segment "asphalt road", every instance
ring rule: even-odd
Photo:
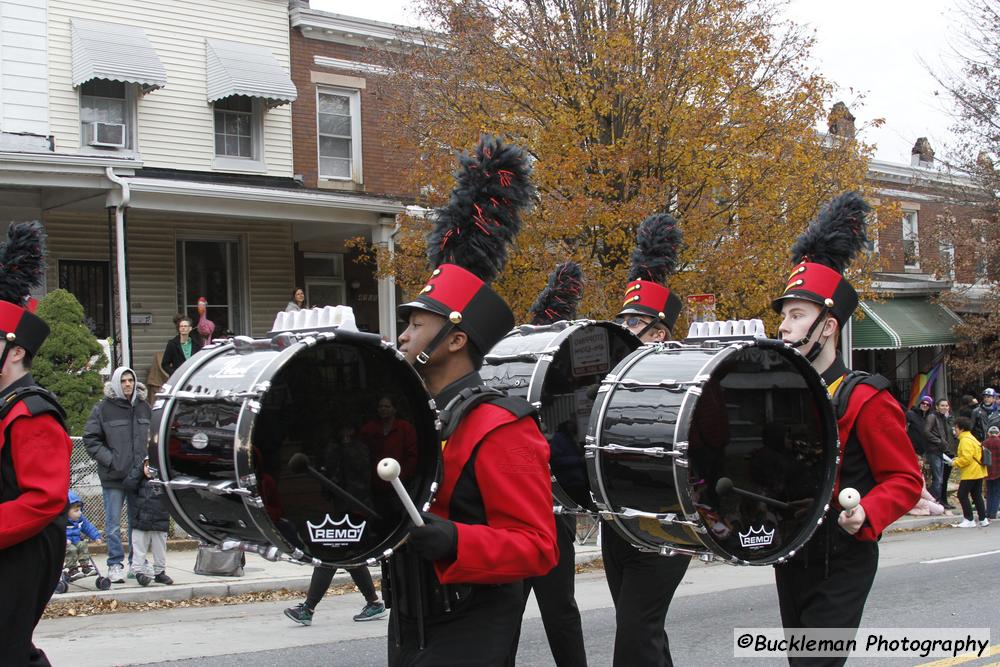
[[[36,642],[59,664],[96,665],[125,664],[253,667],[278,664],[355,667],[385,664],[386,621],[344,622],[359,608],[360,596],[325,598],[311,628],[295,626],[281,615],[282,603],[174,610],[46,621],[36,634]],[[933,627],[956,628],[991,627],[997,658],[939,663],[932,658],[854,659],[850,665],[999,664],[1000,650],[1000,524],[995,528],[968,530],[951,529],[895,535],[883,540],[880,570],[865,613],[863,627]],[[667,626],[676,665],[755,665],[784,664],[782,659],[733,658],[733,627],[775,627],[780,625],[770,568],[744,568],[693,564],[671,607]],[[577,584],[590,665],[610,665],[614,637],[614,617],[602,572],[578,575]],[[551,665],[551,658],[537,610],[529,602],[517,661],[519,665]]]

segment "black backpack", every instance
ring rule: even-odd
[[[992,464],[992,452],[986,447],[981,445],[981,459],[980,461],[983,466],[990,467]]]

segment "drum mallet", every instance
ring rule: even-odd
[[[719,495],[726,495],[731,492],[755,500],[774,506],[781,510],[787,510],[791,507],[788,503],[743,489],[734,486],[732,480],[727,477],[722,477],[717,480],[716,487],[716,493]]]
[[[397,460],[388,457],[382,459],[377,466],[377,473],[382,480],[390,483],[413,522],[417,526],[424,526],[424,522],[417,509],[399,479],[401,468]]]
[[[838,496],[838,501],[845,513],[848,518],[852,515],[854,510],[860,502],[860,495],[856,489],[849,487],[845,487],[840,492]]]

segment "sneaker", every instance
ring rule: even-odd
[[[988,518],[984,518],[979,522],[980,527],[987,527],[991,524]]]
[[[83,577],[85,575],[81,574],[81,573],[79,568],[74,566],[67,570],[65,576],[68,581],[74,581]]]
[[[376,620],[385,617],[387,613],[387,611],[384,605],[380,600],[375,602],[367,603],[360,613],[354,616],[353,620],[358,622],[365,621]]]
[[[116,564],[109,566],[108,578],[111,583],[125,583],[125,574],[123,566],[120,564]]]
[[[174,582],[171,577],[164,572],[161,572],[155,575],[154,580],[158,583],[166,585],[172,585]]]
[[[966,528],[977,527],[977,523],[972,520],[964,519],[961,523],[957,524],[957,528]]]
[[[83,576],[89,576],[93,575],[96,571],[96,567],[89,562],[79,564]]]
[[[292,620],[305,626],[311,626],[314,611],[308,607],[304,602],[294,607],[288,608],[283,611],[285,615]]]
[[[135,578],[139,585],[144,587],[149,585],[152,580],[147,574],[139,572],[140,573],[135,573]]]

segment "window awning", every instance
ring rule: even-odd
[[[141,85],[144,94],[167,85],[165,69],[142,28],[134,26],[71,18],[72,82],[74,88],[93,79],[104,79]]]
[[[901,298],[881,302],[863,301],[859,304],[866,317],[862,320],[854,318],[852,329],[852,349],[857,350],[882,350],[926,347],[956,344],[953,327],[963,321],[948,308],[920,298]]]
[[[216,39],[206,39],[207,77],[207,99],[209,103],[234,95],[253,97],[264,99],[269,108],[293,102],[297,97],[297,91],[289,75],[281,66],[271,51],[263,46]]]

